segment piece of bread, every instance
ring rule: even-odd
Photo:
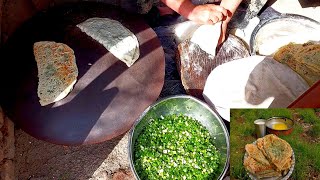
[[[264,145],[264,141],[263,143],[264,139],[262,138],[258,138],[257,140],[257,144],[256,142],[258,149],[259,147],[259,149],[263,154],[266,158],[267,156],[267,155],[263,147]]]
[[[66,44],[49,41],[43,41],[34,43],[33,49],[35,58],[37,64],[39,81],[38,82],[38,89],[37,91],[39,99],[40,105],[44,106],[60,100],[67,96],[69,92],[73,89],[73,87],[76,82],[78,74],[78,70],[74,53],[74,51],[68,46]]]
[[[249,156],[253,158],[260,163],[264,164],[265,165],[270,165],[269,161],[266,158],[263,153],[259,150],[257,146],[253,144],[247,144],[245,147],[246,152],[250,155]]]
[[[139,58],[140,54],[139,48],[139,44],[138,40],[134,34],[128,29],[119,22],[108,18],[100,18],[94,17],[96,18],[90,18],[76,26],[81,29],[81,31],[85,33],[92,38],[100,43],[110,52],[117,58],[123,62],[129,67]]]
[[[265,151],[268,156],[269,161],[276,166],[278,171],[286,170],[282,167],[286,167],[286,165],[291,158],[292,156],[293,151],[289,143],[288,143],[284,140],[280,139],[280,138],[273,134],[269,134],[264,137],[264,147],[263,147]]]
[[[313,42],[309,42],[304,44],[299,44],[289,43],[289,44],[282,47],[274,54],[273,58],[278,61],[286,64],[293,70],[298,73],[301,77],[305,79],[307,83],[311,86],[319,80],[320,80],[320,44],[318,43]]]
[[[293,151],[289,143],[273,134],[270,134],[256,140],[256,144],[248,144],[244,147],[247,153],[249,155],[245,157],[243,166],[244,165],[245,169],[259,178],[272,177],[278,177],[286,175],[292,165],[292,157]]]
[[[253,157],[249,156],[248,157],[244,159],[244,163],[243,164],[244,166],[250,173],[254,174],[258,175],[256,174],[261,174],[273,172],[276,171],[273,168],[273,166],[271,164],[267,165],[261,163],[255,160]]]

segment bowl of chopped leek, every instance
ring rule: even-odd
[[[142,180],[179,179],[188,180],[201,179],[205,180],[220,179],[224,177],[229,165],[229,134],[224,123],[214,110],[211,109],[208,105],[194,97],[186,95],[178,95],[165,98],[156,102],[144,111],[132,127],[129,134],[129,143],[128,147],[130,164],[136,178]]]

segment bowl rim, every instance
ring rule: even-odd
[[[150,109],[162,102],[170,99],[174,99],[181,98],[190,99],[198,103],[211,112],[217,119],[222,127],[224,134],[226,137],[227,153],[226,160],[223,171],[218,178],[219,179],[223,179],[229,167],[230,151],[230,138],[229,133],[227,130],[227,128],[222,119],[217,112],[208,105],[208,104],[201,100],[195,97],[188,95],[181,94],[179,95],[172,95],[161,98],[160,98],[155,102],[146,108],[143,112],[137,119],[134,124],[131,128],[129,132],[128,145],[128,152],[130,168],[131,168],[136,179],[140,180],[140,179],[137,175],[133,162],[132,152],[131,148],[133,144],[132,140],[135,128]]]
[[[313,23],[320,25],[320,22],[306,16],[300,15],[301,14],[287,13],[281,13],[268,18],[260,19],[260,22],[256,25],[251,34],[249,41],[249,47],[250,47],[249,51],[251,55],[258,55],[256,50],[257,50],[255,46],[256,36],[263,27],[268,24],[271,23],[285,19],[303,20],[307,20]]]
[[[293,129],[295,123],[294,122],[291,118],[286,117],[282,116],[274,116],[276,117],[271,117],[266,120],[266,128],[268,128],[275,131],[281,131],[279,132],[283,131],[287,131],[291,129]],[[272,128],[267,125],[268,122],[274,119],[287,119],[291,121],[292,122],[292,126],[291,127],[284,130],[277,130]]]

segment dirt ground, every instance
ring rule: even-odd
[[[96,180],[113,179],[129,180],[134,179],[129,166],[128,152],[127,151],[128,134],[123,135],[110,141],[99,144],[89,145],[85,146],[69,147],[48,143],[34,138],[27,134],[21,130],[16,130],[16,140],[15,169],[17,178],[25,180],[28,179],[37,180],[58,179],[62,180],[81,179],[92,179]]]

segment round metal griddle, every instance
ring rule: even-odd
[[[67,145],[75,145],[96,143],[111,139],[126,132],[143,111],[158,98],[164,82],[164,53],[156,34],[144,21],[141,16],[126,13],[112,6],[98,3],[82,3],[65,5],[37,15],[27,22],[15,32],[1,50],[1,86],[0,95],[1,105],[7,114],[20,128],[36,138],[53,143]],[[79,73],[78,80],[70,94],[65,98],[55,103],[45,106],[41,106],[37,94],[38,79],[36,62],[33,55],[33,44],[38,41],[53,41],[67,44],[74,50]],[[137,36],[140,46],[140,58],[129,68],[110,53],[100,44],[81,31],[76,25],[92,17],[107,17],[120,22]]]

